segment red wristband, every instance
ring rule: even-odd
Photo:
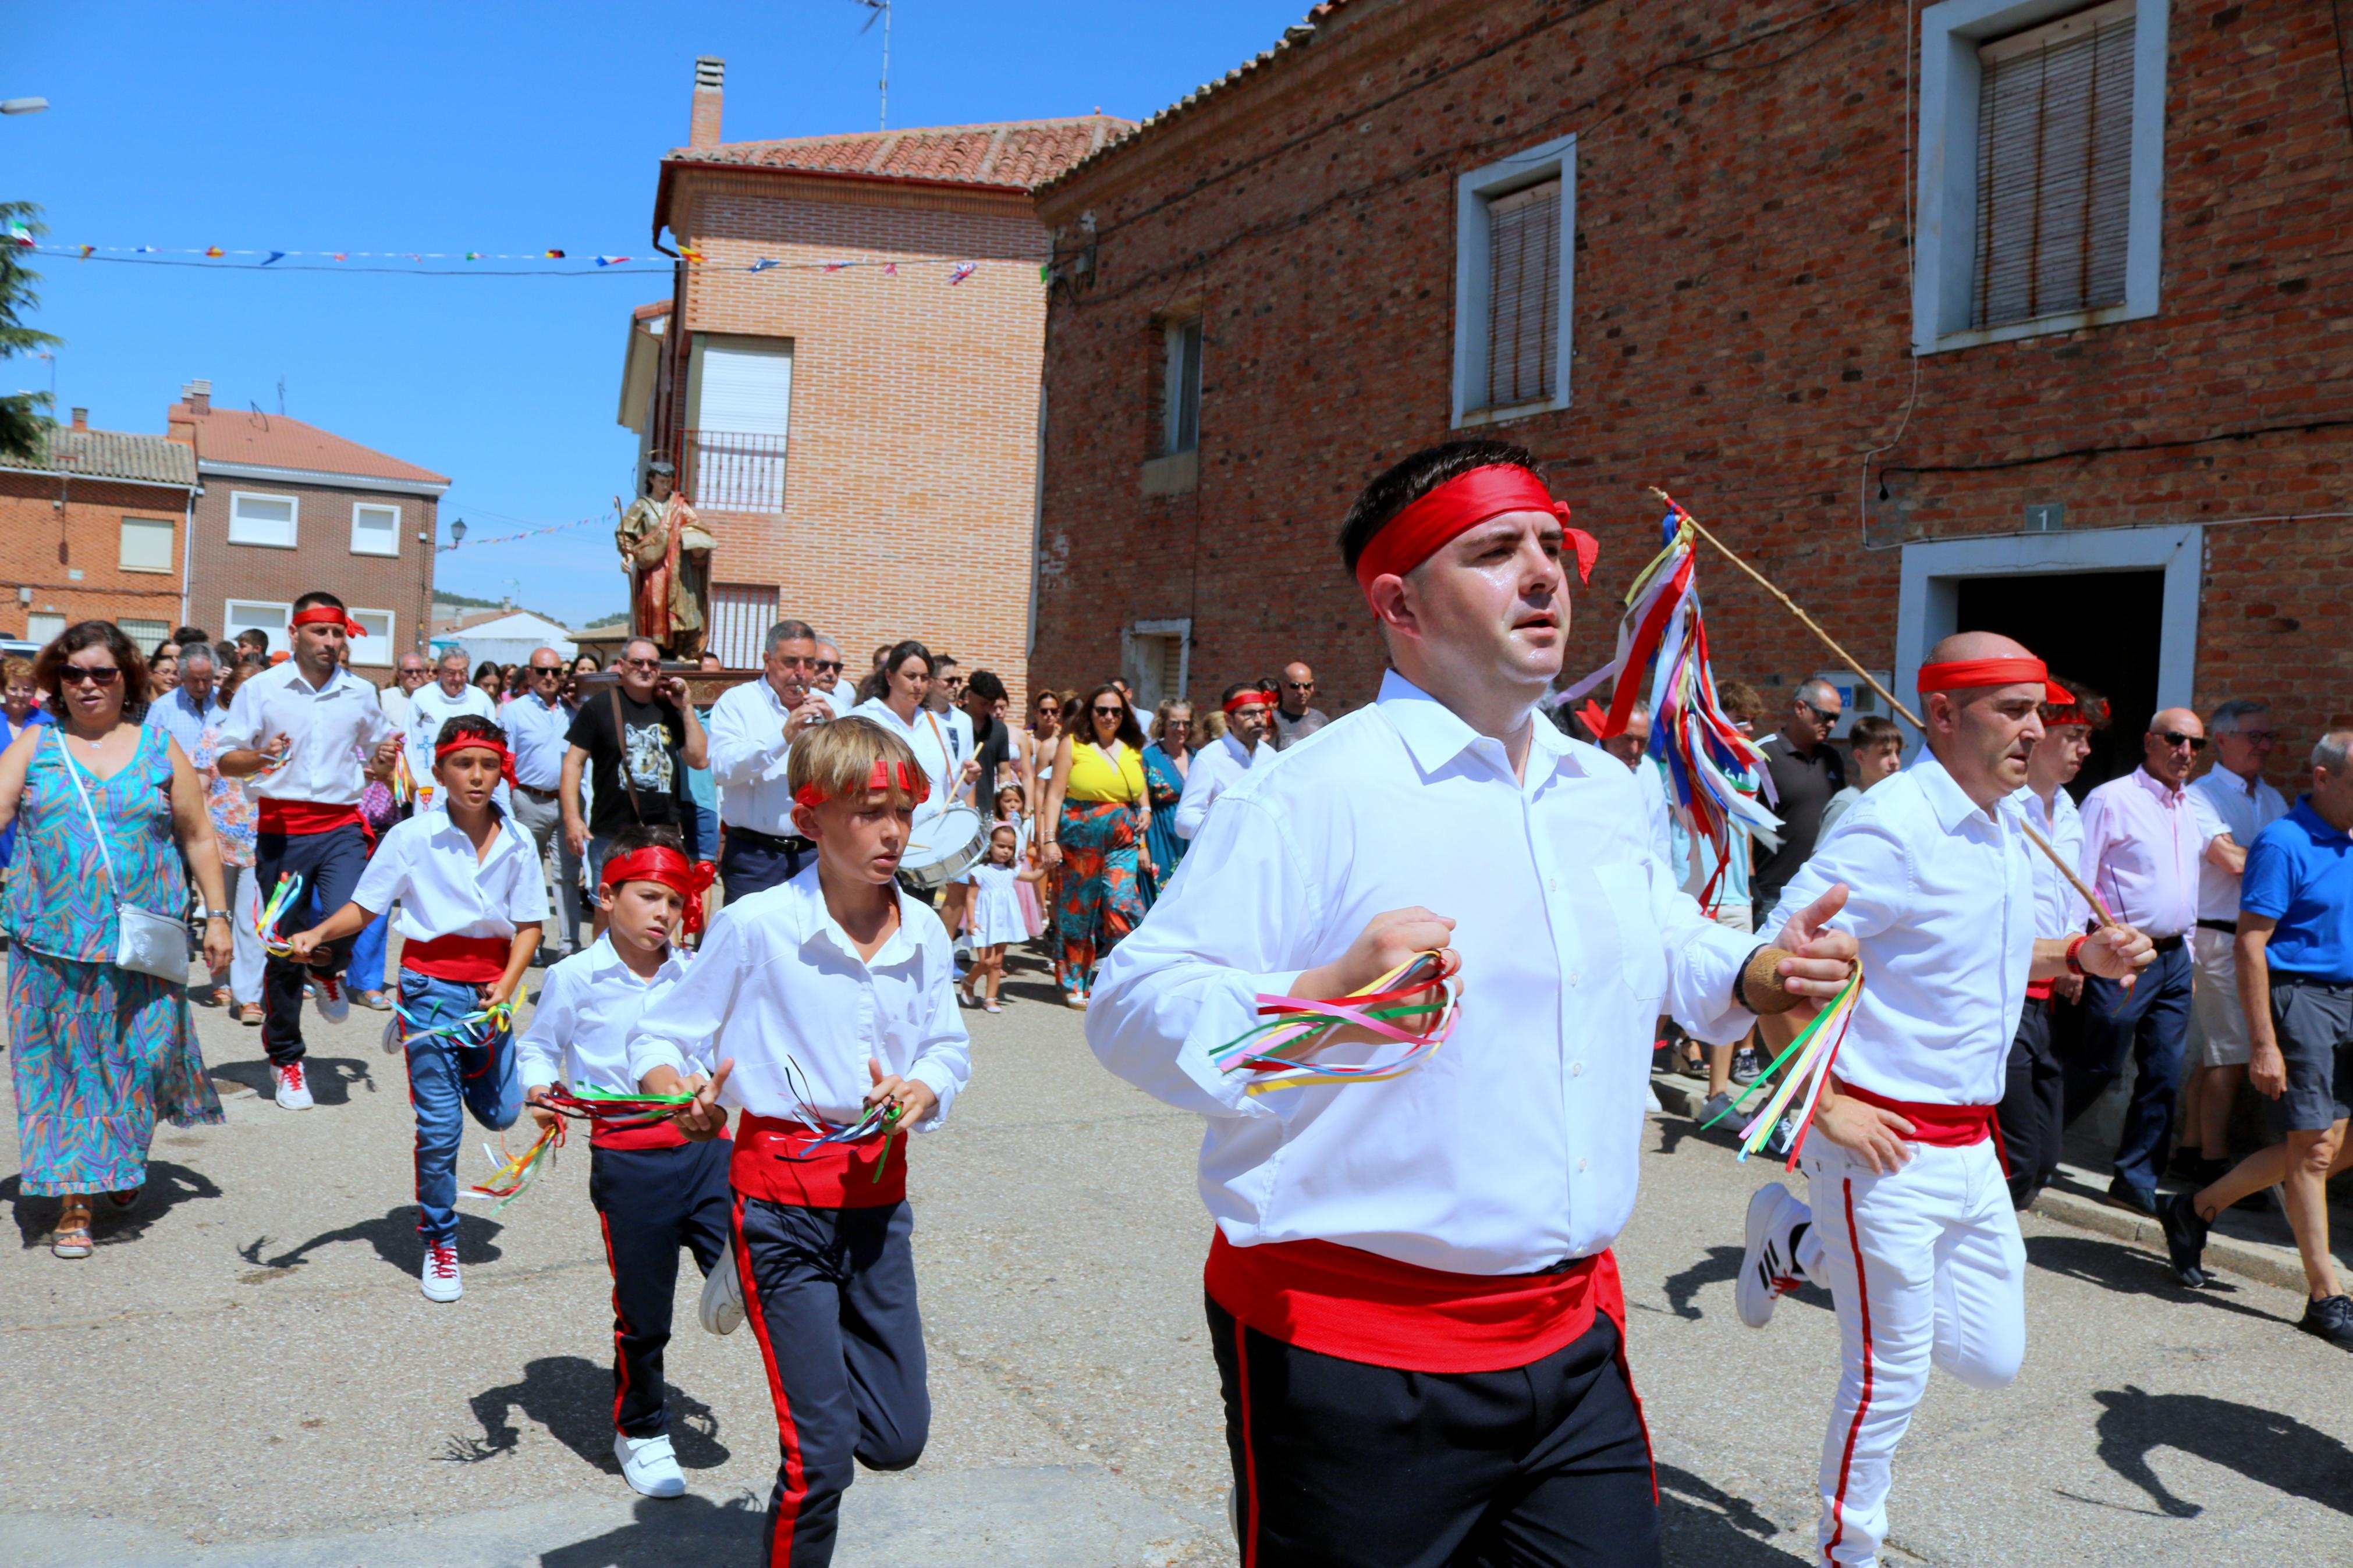
[[[2070,939],[2064,951],[2064,959],[2067,969],[2071,975],[2081,977],[2086,976],[2087,973],[2079,961],[2079,951],[2087,939],[2088,933],[2078,933]]]

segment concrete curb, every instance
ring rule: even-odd
[[[2157,1221],[2103,1200],[2048,1187],[2037,1196],[2031,1211],[2053,1221],[2107,1236],[2165,1258],[2167,1248],[2161,1226]],[[2210,1235],[2202,1258],[2208,1270],[2221,1269],[2256,1282],[2299,1292],[2307,1289],[2300,1258],[2292,1248],[2231,1237],[2216,1232]],[[1700,1080],[1654,1075],[1650,1081],[1667,1112],[1694,1121],[1705,1094]]]

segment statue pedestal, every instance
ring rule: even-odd
[[[762,669],[704,670],[685,662],[665,661],[660,669],[661,678],[679,676],[686,680],[691,703],[698,709],[706,709],[728,689],[764,678]],[[618,675],[611,670],[577,676],[576,689],[585,700],[618,684]]]

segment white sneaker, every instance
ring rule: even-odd
[[[1798,1225],[1810,1220],[1810,1212],[1778,1182],[1768,1182],[1753,1195],[1746,1211],[1745,1251],[1740,1270],[1736,1279],[1736,1307],[1742,1322],[1752,1329],[1763,1329],[1769,1323],[1778,1297],[1806,1283],[1794,1256],[1792,1233]]]
[[[453,1302],[462,1296],[462,1285],[458,1258],[453,1243],[427,1244],[420,1275],[420,1289],[426,1299],[438,1302]]]
[[[617,1433],[613,1450],[628,1482],[639,1494],[653,1498],[670,1498],[681,1495],[686,1489],[684,1478],[675,1458],[670,1438],[666,1433],[639,1439]]]
[[[348,1020],[351,1011],[350,996],[340,975],[322,973],[316,975],[314,983],[314,1001],[317,1011],[322,1019],[330,1023],[340,1024]]]
[[[314,1102],[307,1085],[302,1063],[299,1060],[281,1066],[272,1065],[275,1101],[280,1108],[294,1110],[311,1108]]]
[[[744,1321],[744,1307],[731,1239],[706,1279],[699,1300],[698,1315],[702,1327],[711,1334],[724,1335],[732,1333]]]

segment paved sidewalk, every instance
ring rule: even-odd
[[[227,1127],[161,1133],[149,1207],[79,1264],[45,1251],[53,1200],[10,1197],[22,1244],[0,1256],[17,1373],[1,1389],[0,1562],[36,1568],[431,1563],[488,1568],[755,1562],[776,1436],[754,1345],[696,1330],[686,1281],[669,1371],[690,1497],[659,1504],[630,1496],[610,1458],[609,1290],[577,1143],[535,1189],[495,1218],[470,1203],[462,1232],[466,1300],[437,1307],[417,1295],[403,1072],[368,1014],[314,1034],[318,1109],[292,1115],[251,1094],[229,1101]],[[917,1142],[913,1198],[937,1413],[931,1450],[910,1473],[860,1476],[845,1504],[842,1563],[903,1567],[1229,1563],[1222,1423],[1200,1315],[1199,1269],[1208,1230],[1193,1184],[1199,1125],[1109,1079],[1084,1050],[1080,1023],[1029,975],[1002,1017],[974,1015],[975,1080],[946,1131]],[[2289,1328],[2296,1298],[2254,1283],[2187,1294],[2143,1250],[2030,1215],[2030,1358],[2017,1388],[1992,1395],[1936,1379],[1898,1463],[1894,1561],[2137,1568],[2353,1561],[2353,1362]],[[1813,1479],[1836,1363],[1836,1330],[1819,1291],[1787,1301],[1769,1332],[1745,1331],[1730,1310],[1742,1209],[1764,1170],[1676,1117],[1652,1118],[1641,1206],[1622,1246],[1634,1364],[1658,1445],[1672,1563],[1784,1568],[1811,1560]],[[262,1083],[257,1033],[202,1010],[200,1030],[216,1077]],[[488,1169],[474,1129],[463,1173]]]

